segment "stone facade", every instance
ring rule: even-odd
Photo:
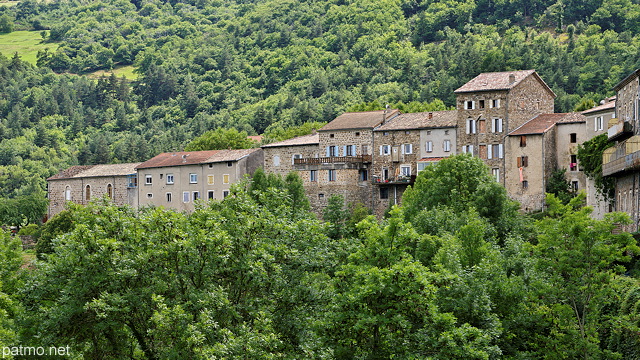
[[[470,152],[484,160],[490,168],[497,169],[501,173],[505,173],[505,162],[504,143],[506,135],[541,113],[553,113],[555,95],[534,71],[517,71],[515,72],[489,73],[480,75],[456,91],[458,116],[457,123],[457,140],[458,152]]]
[[[84,205],[93,200],[105,197],[111,198],[115,204],[136,206],[137,199],[135,167],[138,163],[133,164],[92,165],[88,166],[73,166],[48,179],[48,196],[49,202],[48,219],[65,209],[65,204],[69,202]]]
[[[582,170],[577,160],[577,155],[578,145],[588,140],[586,132],[586,122],[581,122],[557,123],[556,142],[557,142],[556,153],[556,161],[559,169],[566,169],[565,176],[571,185],[573,191],[577,192],[581,190],[587,191],[586,176]]]

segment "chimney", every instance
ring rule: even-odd
[[[385,109],[383,113],[383,119],[382,123],[384,124],[386,121],[387,114],[389,107],[388,103],[385,107]]]
[[[513,84],[515,81],[515,76],[514,74],[510,74],[509,77],[509,84]]]
[[[431,112],[429,112],[428,117],[429,120],[433,119],[433,113]]]

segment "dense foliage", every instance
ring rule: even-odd
[[[202,204],[190,215],[153,207],[137,211],[101,200],[85,207],[75,206],[53,218],[48,228],[50,249],[28,269],[22,270],[18,240],[5,234],[0,235],[0,342],[3,346],[69,344],[73,357],[153,359],[175,358],[346,359],[432,358],[445,359],[600,358],[633,358],[639,356],[640,280],[624,275],[630,260],[640,252],[632,235],[613,231],[618,225],[629,222],[627,215],[613,212],[603,220],[591,219],[579,196],[566,206],[549,194],[547,215],[538,222],[514,213],[507,202],[498,213],[511,214],[520,225],[500,235],[490,217],[479,214],[482,202],[468,208],[457,208],[456,199],[444,199],[436,206],[423,209],[414,217],[405,215],[403,207],[394,207],[382,222],[357,210],[346,216],[344,200],[335,197],[323,223],[309,213],[300,178],[293,174],[283,178],[258,171],[252,180],[235,186],[229,198]],[[424,183],[437,183],[446,168],[454,177],[466,167],[482,166],[481,160],[462,155],[418,175]],[[494,181],[478,172],[470,182]]]

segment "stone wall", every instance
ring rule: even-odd
[[[543,210],[545,194],[545,168],[546,164],[545,160],[541,155],[544,153],[543,148],[545,145],[545,137],[552,137],[548,134],[538,134],[534,135],[526,135],[526,146],[520,147],[520,136],[507,136],[505,144],[506,155],[505,162],[505,185],[507,192],[511,198],[519,202],[523,211],[538,211]],[[520,171],[518,165],[518,158],[522,159],[523,155],[527,157],[527,166],[523,167],[523,180],[527,182],[527,186],[523,187],[523,182],[520,181]]]
[[[638,207],[640,199],[638,197],[640,173],[635,172],[633,173],[629,173],[617,178],[615,193],[616,195],[616,211],[626,212],[631,217],[632,221],[631,225],[624,226],[622,230],[632,232],[638,231],[638,225],[640,221],[638,217]]]
[[[290,146],[268,147],[263,147],[264,157],[263,165],[265,173],[273,173],[285,176],[290,172],[294,170],[293,161],[294,155],[299,155],[303,158],[315,158],[319,157],[319,148],[317,144],[312,144],[308,145]]]
[[[571,183],[577,182],[578,186],[577,185],[578,190],[587,190],[586,177],[580,166],[571,168],[571,157],[574,156],[577,158],[578,145],[588,140],[586,136],[586,127],[585,123],[568,123],[566,124],[560,123],[556,125],[556,155],[557,167],[560,169],[566,169],[566,179]],[[575,134],[576,142],[571,142],[571,134]]]
[[[137,194],[134,188],[128,188],[129,180],[127,176],[106,176],[102,177],[74,178],[51,180],[48,183],[48,192],[49,204],[48,219],[65,209],[65,191],[69,187],[72,202],[84,205],[92,200],[100,198],[106,195],[108,185],[112,185],[113,202],[118,205],[124,205],[137,206]],[[86,196],[86,188],[88,184],[90,191],[90,195],[88,200]]]

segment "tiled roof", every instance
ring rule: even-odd
[[[152,168],[177,166],[198,164],[231,161],[236,161],[260,149],[241,149],[239,150],[213,150],[203,151],[162,153],[142,163],[135,168],[137,169]]]
[[[494,72],[490,73],[482,73],[477,76],[453,92],[456,93],[461,93],[487,91],[504,90],[509,90],[513,88],[526,78],[531,75],[535,76],[553,95],[553,91],[540,79],[535,70],[523,70],[519,71]],[[513,74],[513,81],[511,81],[511,77]]]
[[[135,167],[141,163],[127,163],[125,164],[105,164],[95,165],[73,166],[67,169],[63,170],[57,174],[47,179],[48,180],[52,180],[76,178],[96,177],[115,176],[124,176],[135,173]]]
[[[315,134],[311,134],[297,137],[290,139],[285,140],[278,142],[262,145],[263,148],[268,147],[296,146],[309,145],[319,144],[319,136],[316,132]]]
[[[349,130],[350,129],[372,129],[381,124],[384,117],[388,120],[394,117],[400,113],[396,108],[392,110],[383,110],[363,112],[352,112],[344,113],[339,116],[317,131]]]
[[[569,123],[584,122],[586,118],[582,114],[573,112],[575,113],[564,113],[540,114],[519,127],[510,133],[508,134],[511,136],[522,135],[541,134],[546,132],[552,128],[555,125],[559,123]]]
[[[414,113],[401,114],[397,116],[375,129],[377,131],[400,130],[432,128],[454,127],[456,125],[457,117],[457,110],[447,110],[445,111],[438,111]]]
[[[612,110],[616,110],[615,109],[616,102],[614,97],[614,100],[607,102],[603,104],[584,111],[581,114],[586,115],[602,111]]]

